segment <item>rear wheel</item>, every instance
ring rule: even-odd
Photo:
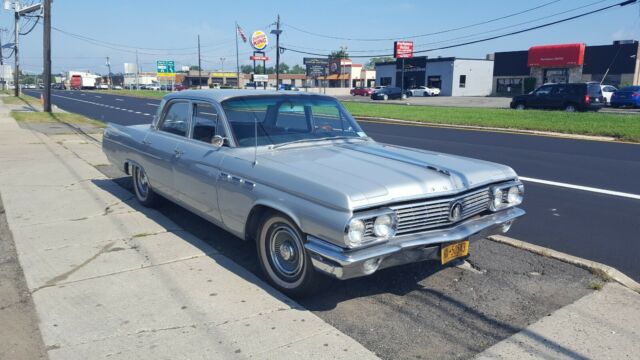
[[[575,104],[566,104],[564,107],[564,111],[569,112],[576,112],[577,110],[577,106],[576,108]]]
[[[145,206],[150,207],[156,206],[159,200],[159,196],[154,192],[150,185],[148,177],[144,169],[136,165],[132,165],[132,174],[134,191],[137,198],[139,202]]]
[[[260,264],[263,272],[270,283],[283,292],[289,295],[299,296],[310,292],[318,276],[304,247],[304,235],[296,225],[288,217],[276,212],[266,214],[261,223],[257,239],[257,250]]]
[[[385,100],[385,101],[389,99],[388,95],[386,94],[383,95],[383,100]]]
[[[526,108],[525,104],[523,103],[518,103],[515,105],[515,109],[518,110],[525,110]]]

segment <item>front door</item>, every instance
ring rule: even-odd
[[[226,153],[229,149],[228,146],[214,147],[211,142],[215,135],[226,137],[226,131],[223,123],[219,118],[219,110],[209,102],[199,101],[192,102],[190,139],[180,144],[178,150],[180,158],[176,163],[174,170],[174,178],[180,190],[180,200],[196,210],[211,220],[221,222],[221,218],[219,209],[217,188],[219,179],[221,175],[220,165]]]
[[[141,165],[143,165],[148,176],[151,186],[170,197],[177,197],[173,174],[173,168],[180,155],[178,148],[179,144],[185,140],[188,134],[189,124],[189,101],[177,100],[167,104],[156,129],[149,132],[145,139],[146,149],[146,163]]]
[[[527,105],[531,107],[538,108],[542,108],[547,107],[550,100],[551,92],[553,89],[553,85],[544,85],[534,91],[528,104]]]

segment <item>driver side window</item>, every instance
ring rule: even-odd
[[[215,135],[225,137],[224,127],[219,119],[218,112],[215,107],[208,103],[196,102],[193,105],[192,127],[193,125],[192,138],[195,140],[201,141],[206,143],[210,143]]]
[[[542,96],[550,94],[551,90],[552,90],[553,86],[549,85],[545,86],[543,86],[539,88],[535,91],[535,95],[538,96]]]

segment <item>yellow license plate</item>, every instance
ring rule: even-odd
[[[445,264],[454,259],[461,257],[467,256],[469,251],[469,240],[459,242],[455,243],[445,246],[441,247],[441,264]]]

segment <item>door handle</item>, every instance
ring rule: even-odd
[[[150,145],[151,143],[150,141],[144,140],[141,142],[143,145]]]
[[[174,155],[177,157],[181,157],[184,153],[184,152],[178,149],[174,149]]]

